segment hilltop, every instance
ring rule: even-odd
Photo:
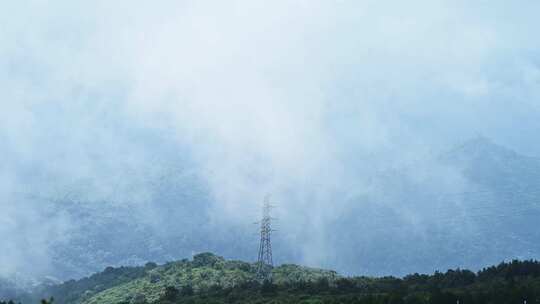
[[[164,294],[167,288],[182,291],[186,293],[203,294],[215,289],[226,290],[224,289],[244,288],[255,281],[256,265],[248,262],[229,260],[211,253],[202,253],[194,256],[192,260],[185,259],[160,265],[149,263],[140,267],[122,267],[118,268],[108,267],[104,271],[80,280],[71,280],[59,285],[43,288],[35,293],[34,300],[53,296],[58,304],[86,304],[129,303],[136,299],[142,303],[156,303]],[[281,285],[292,284],[300,282],[316,282],[323,280],[332,284],[341,277],[334,271],[310,268],[291,264],[286,264],[274,268],[272,272],[275,285]]]

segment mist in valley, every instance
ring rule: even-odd
[[[0,276],[30,280],[79,278],[111,266],[173,261],[207,250],[229,258],[254,261],[258,250],[257,222],[264,196],[271,192],[277,231],[273,239],[275,263],[297,263],[357,275],[400,275],[459,267],[476,269],[505,260],[540,258],[540,233],[536,229],[540,203],[540,40],[535,39],[540,4],[532,1],[505,2],[425,1],[398,3],[375,1],[164,1],[157,5],[123,1],[63,2],[36,1],[5,3],[0,11],[0,133],[0,238],[4,247],[0,256]]]

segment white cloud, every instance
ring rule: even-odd
[[[362,180],[384,165],[398,166],[480,132],[496,137],[501,126],[495,121],[478,121],[477,116],[507,112],[513,96],[522,96],[535,106],[527,128],[536,128],[538,89],[538,42],[531,40],[539,22],[531,13],[536,3],[525,1],[511,4],[476,2],[421,1],[402,3],[371,1],[263,1],[214,1],[142,3],[100,1],[91,3],[30,1],[25,4],[12,4],[0,14],[5,23],[0,32],[0,76],[1,90],[0,137],[5,139],[0,147],[8,158],[6,184],[15,189],[69,189],[78,179],[96,199],[113,197],[125,201],[140,200],[145,207],[150,199],[145,187],[146,178],[160,174],[148,162],[160,151],[136,133],[145,129],[163,135],[174,145],[187,148],[211,187],[216,203],[213,215],[241,222],[245,214],[256,215],[257,203],[266,192],[275,193],[282,205],[280,212],[285,219],[298,216],[286,210],[306,211],[299,223],[325,230],[325,222],[338,214],[350,192],[362,192]],[[314,263],[326,256],[324,239],[306,239],[305,258]],[[42,174],[24,187],[29,170]],[[2,206],[9,216],[20,218],[14,209]],[[321,256],[312,258],[307,252],[316,246]],[[508,70],[517,76],[507,80]],[[16,238],[9,246],[20,246]]]

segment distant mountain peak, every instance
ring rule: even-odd
[[[463,174],[472,184],[479,185],[492,191],[514,191],[526,189],[530,192],[537,188],[537,184],[540,177],[540,159],[523,155],[511,149],[493,142],[491,139],[484,137],[477,137],[465,142],[456,148],[441,156],[440,160],[450,166],[460,169]]]

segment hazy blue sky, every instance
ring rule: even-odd
[[[278,212],[289,229],[287,218],[308,217],[295,223],[309,224],[316,233],[325,234],[325,223],[349,208],[348,199],[366,191],[362,185],[376,171],[403,166],[480,135],[527,155],[540,156],[540,47],[539,1],[252,1],[35,1],[5,1],[0,6],[0,231],[0,237],[8,249],[1,254],[0,267],[12,273],[28,261],[47,261],[49,239],[65,237],[75,224],[67,215],[57,214],[37,228],[34,224],[43,220],[47,207],[21,197],[20,193],[37,193],[50,197],[76,196],[103,204],[132,204],[142,222],[161,207],[152,201],[151,181],[158,179],[174,163],[202,177],[213,199],[208,215],[216,221],[241,222],[257,214],[260,200],[268,192],[274,193],[281,206]],[[298,226],[288,232],[301,238],[299,254],[307,264],[321,265],[329,249],[325,239],[305,237]],[[460,183],[452,174],[444,175],[453,187]],[[433,163],[433,173],[440,169]]]

